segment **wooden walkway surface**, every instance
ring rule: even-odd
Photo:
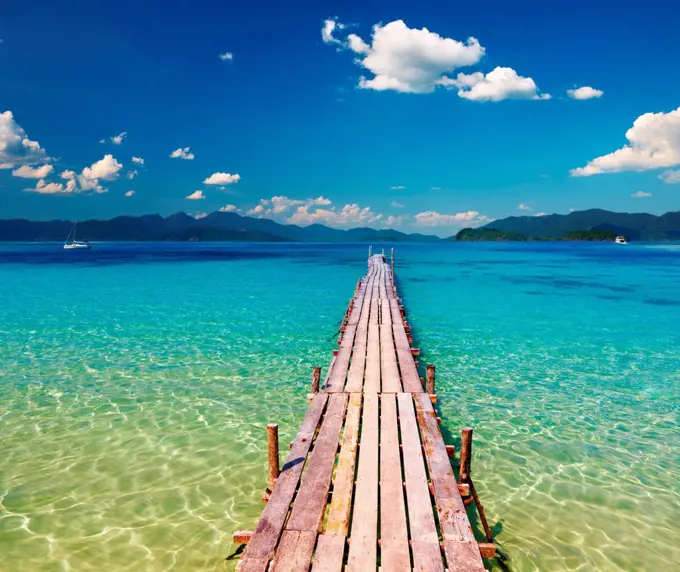
[[[430,396],[424,392],[412,353],[409,333],[392,280],[392,270],[381,255],[369,258],[368,272],[361,281],[349,307],[345,329],[322,391],[314,396],[266,506],[239,565],[240,572],[291,571],[333,572],[382,571],[484,571],[480,550],[472,532]]]

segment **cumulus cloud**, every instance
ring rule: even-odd
[[[192,193],[191,194],[186,196],[185,198],[191,200],[199,200],[204,199],[207,197],[203,194],[202,190],[197,190]]]
[[[128,171],[128,174],[127,172],[126,177],[130,180],[134,179],[139,173],[136,169],[134,170]]]
[[[204,212],[198,212],[198,211],[192,215],[194,219],[198,220],[206,217],[207,215],[208,217],[208,213]]]
[[[30,165],[47,161],[49,160],[44,150],[37,141],[30,140],[23,128],[15,121],[12,111],[6,111],[0,114],[0,168],[8,169],[23,165]]]
[[[93,180],[101,179],[110,181],[116,179],[122,166],[111,154],[106,154],[102,159],[94,163],[89,167],[85,167],[82,172],[82,176],[88,179]]]
[[[132,163],[142,165],[144,165],[144,159],[140,157],[135,157],[134,155],[132,158]]]
[[[239,212],[240,210],[235,205],[229,204],[218,209],[220,213],[221,212]]]
[[[60,183],[48,182],[41,178],[37,183],[35,188],[25,189],[26,191],[39,193],[44,194],[55,194],[70,193],[75,191],[66,189],[63,184]]]
[[[127,137],[127,133],[125,132],[121,132],[120,134],[112,137],[110,139],[112,143],[118,145],[122,144],[123,140]]]
[[[130,190],[125,193],[125,197],[131,197],[135,195],[135,191],[134,190]]]
[[[444,77],[438,80],[438,84],[450,89],[458,89],[458,96],[465,99],[476,101],[491,101],[496,102],[507,99],[519,99],[546,100],[552,97],[548,94],[539,94],[537,86],[532,78],[519,76],[514,69],[506,67],[497,67],[486,75],[480,72],[468,74],[459,73],[455,79]]]
[[[185,160],[193,160],[196,156],[190,152],[190,147],[185,147],[183,148],[179,148],[174,151],[170,154],[170,158],[177,158]]]
[[[218,56],[221,61],[233,61],[233,54],[230,52],[225,52],[218,55]]]
[[[533,208],[527,205],[523,204],[519,204],[517,208],[519,209],[517,210],[528,211],[532,211],[533,209]]]
[[[328,44],[333,43],[343,45],[342,41],[335,38],[333,34],[336,29],[341,30],[345,28],[345,26],[337,21],[336,17],[324,20],[321,34],[323,42]]]
[[[470,211],[452,214],[443,214],[433,211],[425,211],[415,215],[415,224],[418,226],[435,227],[444,226],[477,226],[491,222],[492,219],[483,215],[476,211]]]
[[[577,100],[586,100],[601,97],[604,93],[603,91],[593,88],[589,86],[583,86],[579,88],[571,89],[567,90],[567,95],[571,98]]]
[[[403,222],[403,217],[401,216],[396,216],[390,215],[390,216],[383,220],[383,225],[388,228],[395,228],[393,227],[401,226]]]
[[[670,184],[680,183],[680,170],[669,170],[662,173],[658,176],[663,182]]]
[[[625,136],[629,143],[616,151],[596,158],[588,162],[586,166],[574,169],[569,172],[573,176],[589,176],[597,174],[627,171],[642,171],[651,169],[676,166],[680,164],[680,107],[668,113],[646,113],[637,118],[630,129],[626,132]]]
[[[349,34],[346,47],[358,55],[357,63],[371,73],[374,77],[360,77],[359,88],[381,91],[388,90],[411,93],[428,93],[434,91],[441,77],[457,68],[476,64],[484,54],[485,50],[476,38],[471,37],[465,42],[443,37],[425,28],[420,29],[410,28],[401,19],[384,25],[378,24],[373,27],[371,44],[369,44],[355,34]]]
[[[33,168],[27,165],[23,165],[14,170],[11,174],[15,177],[38,179],[42,179],[46,177],[51,174],[54,169],[53,165],[46,164],[39,167]]]
[[[630,195],[631,197],[636,198],[647,198],[652,196],[652,193],[641,191],[637,191],[637,192]]]
[[[234,183],[238,183],[240,179],[240,174],[233,174],[217,172],[213,174],[202,182],[205,184],[212,185],[226,185]]]
[[[328,208],[319,208],[314,205],[309,204],[298,206],[295,212],[286,220],[291,223],[304,225],[319,223],[327,224],[333,226],[352,226],[379,223],[382,218],[382,214],[375,214],[370,207],[361,207],[355,203],[353,204],[346,204],[341,210],[334,207]]]

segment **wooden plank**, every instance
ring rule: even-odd
[[[348,325],[345,331],[338,353],[328,380],[325,387],[325,391],[333,393],[342,391],[344,387],[347,376],[357,325]]]
[[[291,515],[286,526],[286,530],[318,531],[324,514],[342,426],[347,402],[347,393],[330,395],[326,413],[309,459],[307,469],[304,474],[292,508]]]
[[[375,393],[364,394],[364,401],[357,479],[351,531],[349,555],[346,572],[362,572],[370,570],[376,571],[377,564],[378,491],[378,458],[379,454],[378,433],[378,397]]]
[[[452,469],[438,425],[437,418],[428,395],[422,393],[413,396],[416,408],[418,422],[438,513],[444,543],[445,553],[449,570],[471,571],[475,572],[484,570],[481,558]]]
[[[242,558],[238,565],[238,572],[266,572],[269,564],[269,559],[260,559]]]
[[[379,296],[382,300],[387,298],[386,277],[386,272],[384,263],[380,266],[379,289]]]
[[[347,380],[345,387],[345,392],[360,392],[363,386],[364,374],[366,359],[366,354],[368,330],[368,323],[371,301],[370,297],[366,297],[363,302],[363,307],[355,338]]]
[[[393,330],[391,325],[380,325],[380,347],[381,369],[381,383],[383,392],[392,393],[397,393],[402,391],[401,381],[399,371],[397,365],[397,357],[395,351],[393,336]]]
[[[318,539],[312,568],[312,572],[341,572],[342,570],[346,538],[345,536],[330,536],[322,534],[318,536]]]
[[[333,491],[330,508],[325,530],[325,534],[329,536],[338,536],[347,537],[354,481],[357,447],[361,410],[362,396],[359,392],[350,395],[343,435],[343,440],[333,481]]]
[[[403,319],[401,313],[399,309],[399,304],[398,299],[394,298],[389,301],[390,305],[391,317],[393,324],[403,326]]]
[[[310,566],[317,533],[312,531],[285,530],[282,536],[281,541],[276,553],[271,572],[308,572]]]
[[[411,353],[407,337],[405,332],[402,326],[394,325],[393,327],[394,339],[403,386],[405,392],[416,393],[422,393],[423,389],[413,357]]]
[[[385,570],[410,572],[411,569],[401,464],[395,395],[383,393],[380,397],[381,406],[380,417],[380,520],[381,542],[381,568]]]
[[[271,558],[282,531],[287,514],[304,466],[305,460],[311,446],[314,435],[328,398],[328,394],[320,393],[315,395],[308,409],[296,438],[292,446],[270,498],[258,522],[257,526],[245,551],[244,558],[255,559],[266,559]]]
[[[397,394],[397,400],[399,407],[399,420],[403,452],[404,471],[413,557],[415,570],[443,572],[444,566],[440,548],[425,466],[414,408],[412,395],[407,393]]]
[[[367,348],[364,390],[365,393],[378,393],[380,390],[380,368],[381,364],[380,349],[380,337],[379,326],[376,324],[369,324],[368,329]],[[377,299],[373,299],[374,303]],[[372,308],[375,306],[372,303]]]

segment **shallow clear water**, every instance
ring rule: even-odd
[[[88,252],[63,252],[58,245],[0,245],[0,550],[3,570],[233,570],[231,535],[234,530],[252,528],[262,508],[261,491],[266,483],[266,422],[279,422],[282,444],[292,439],[304,412],[312,365],[327,365],[340,319],[364,265],[366,245],[107,244]],[[475,427],[473,474],[494,532],[512,570],[675,570],[680,559],[680,427],[680,248],[671,246],[572,244],[401,244],[397,247],[397,278],[423,359],[436,364],[439,402],[446,438],[455,443],[462,425]]]

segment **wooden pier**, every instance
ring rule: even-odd
[[[383,255],[369,256],[368,272],[358,284],[341,329],[341,337],[326,379],[319,390],[319,369],[315,368],[312,385],[311,403],[280,472],[278,464],[278,441],[270,429],[270,487],[265,508],[254,531],[236,533],[235,540],[248,544],[239,566],[240,572],[291,571],[333,572],[382,571],[484,571],[482,557],[495,554],[492,542],[481,544],[475,539],[465,507],[475,501],[490,542],[491,537],[470,477],[471,429],[461,455],[461,478],[456,482],[451,463],[452,447],[445,445],[434,408],[434,368],[428,365],[426,392],[420,378],[408,324],[393,282],[394,253],[391,266]]]

